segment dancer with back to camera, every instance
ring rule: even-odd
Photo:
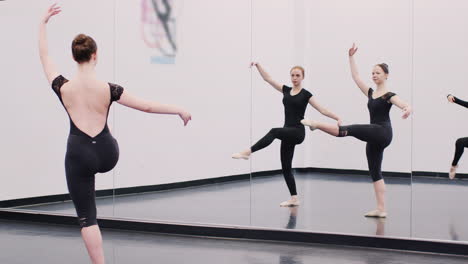
[[[39,34],[39,53],[44,72],[54,92],[58,97],[69,117],[70,128],[65,159],[65,169],[68,189],[77,213],[82,236],[92,263],[104,263],[104,256],[101,233],[97,223],[95,196],[95,174],[110,171],[117,163],[119,156],[119,148],[107,125],[107,119],[110,107],[113,101],[125,106],[149,113],[168,114],[174,114],[179,115],[185,126],[191,119],[191,114],[179,107],[144,100],[134,96],[117,84],[107,83],[97,79],[95,69],[97,61],[97,45],[92,38],[83,34],[76,36],[72,43],[72,55],[77,64],[77,71],[75,76],[69,80],[59,74],[48,53],[46,26],[50,18],[60,13],[60,8],[54,4],[47,11],[40,23]]]

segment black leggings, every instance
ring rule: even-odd
[[[381,124],[369,124],[359,125],[339,126],[339,137],[352,136],[360,140],[367,142],[366,147],[366,153],[370,175],[371,175],[373,182],[375,182],[382,179],[382,175],[381,168],[383,157],[384,149],[391,143],[392,139],[392,129],[391,125],[387,123]]]
[[[70,134],[68,139],[67,148],[67,152],[65,158],[65,166],[67,183],[70,195],[75,207],[78,217],[78,221],[81,228],[91,226],[97,224],[97,213],[95,199],[95,174],[109,171],[116,165],[119,155],[119,150],[117,142],[106,129],[96,137],[92,138],[85,134],[81,135]]]
[[[456,144],[454,159],[453,158],[452,166],[457,166],[460,159],[464,151],[464,148],[468,147],[468,137],[464,137],[466,138],[461,138],[457,139]]]
[[[297,195],[296,185],[294,177],[292,173],[292,161],[293,159],[295,146],[303,142],[305,137],[305,130],[303,126],[301,127],[292,127],[274,128],[269,131],[266,135],[255,144],[251,147],[251,151],[255,152],[266,147],[272,143],[276,139],[281,139],[281,159],[282,169],[283,175],[291,195]]]

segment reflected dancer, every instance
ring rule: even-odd
[[[464,149],[468,147],[468,137],[463,137],[465,138],[460,138],[456,140],[455,147],[455,152],[454,156],[449,173],[449,177],[450,179],[454,179],[456,174],[456,171],[458,167],[458,163],[462,155],[463,155]],[[468,108],[468,102],[462,100],[450,94],[446,97],[450,103],[455,103],[464,107]]]
[[[298,207],[289,207],[289,219],[287,224],[285,228],[288,229],[295,229],[297,224],[297,221]]]
[[[301,120],[303,124],[309,126],[311,130],[319,129],[333,136],[340,137],[351,136],[366,142],[366,153],[370,175],[372,178],[377,204],[377,208],[365,214],[366,217],[386,217],[387,215],[385,204],[385,193],[386,187],[382,175],[381,167],[385,148],[389,146],[392,140],[393,134],[389,113],[392,105],[395,105],[403,110],[403,119],[408,118],[411,112],[411,107],[398,96],[394,93],[387,90],[386,84],[389,74],[388,64],[383,63],[375,65],[372,72],[372,79],[378,88],[375,91],[371,88],[360,78],[354,56],[358,49],[354,43],[348,52],[352,78],[361,91],[368,99],[367,105],[370,113],[370,124],[349,125],[345,126],[328,124],[309,120]]]
[[[369,221],[375,222],[376,226],[375,236],[385,236],[385,224],[386,218],[368,218]]]
[[[300,260],[299,261],[298,256],[284,255],[280,255],[279,260],[279,264],[303,264],[302,260]]]
[[[305,75],[305,71],[302,67],[298,66],[293,67],[290,71],[290,76],[293,86],[289,87],[281,84],[272,79],[259,63],[252,61],[251,66],[255,66],[259,72],[262,78],[276,90],[283,94],[283,101],[285,119],[283,127],[271,129],[266,135],[250,148],[238,153],[233,154],[231,158],[248,160],[252,153],[267,147],[276,139],[281,140],[281,148],[280,152],[282,169],[283,175],[291,196],[290,200],[280,203],[280,206],[298,206],[300,203],[297,194],[296,185],[292,170],[292,162],[296,145],[300,144],[304,141],[305,135],[304,125],[299,122],[303,119],[308,103],[322,114],[330,118],[334,119],[340,124],[339,117],[319,104],[313,95],[301,85]]]

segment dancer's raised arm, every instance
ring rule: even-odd
[[[48,53],[48,45],[47,40],[46,27],[48,22],[51,17],[60,13],[62,9],[55,4],[49,7],[49,8],[43,17],[40,22],[39,29],[39,54],[45,75],[50,85],[54,79],[59,75],[57,70]]]
[[[263,68],[258,62],[251,62],[251,67],[255,65],[260,74],[262,78],[274,88],[280,92],[282,92],[282,85],[279,83],[273,80],[271,77]]]
[[[356,45],[353,42],[353,46],[349,49],[348,56],[349,54],[349,60],[352,77],[357,86],[358,86],[366,97],[368,96],[369,86],[360,78],[357,66],[355,61],[354,56],[358,49]]]

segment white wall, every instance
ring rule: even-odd
[[[414,65],[415,82],[414,89],[414,98],[415,112],[413,136],[413,171],[432,171],[447,172],[453,158],[455,147],[455,142],[457,138],[468,136],[467,109],[457,105],[448,103],[445,96],[450,93],[464,100],[468,100],[468,92],[466,84],[468,53],[468,37],[465,32],[468,25],[466,14],[468,7],[468,2],[461,0],[453,0],[448,4],[441,1],[431,0],[415,0]],[[468,164],[466,154],[459,162],[459,172],[468,172]]]

